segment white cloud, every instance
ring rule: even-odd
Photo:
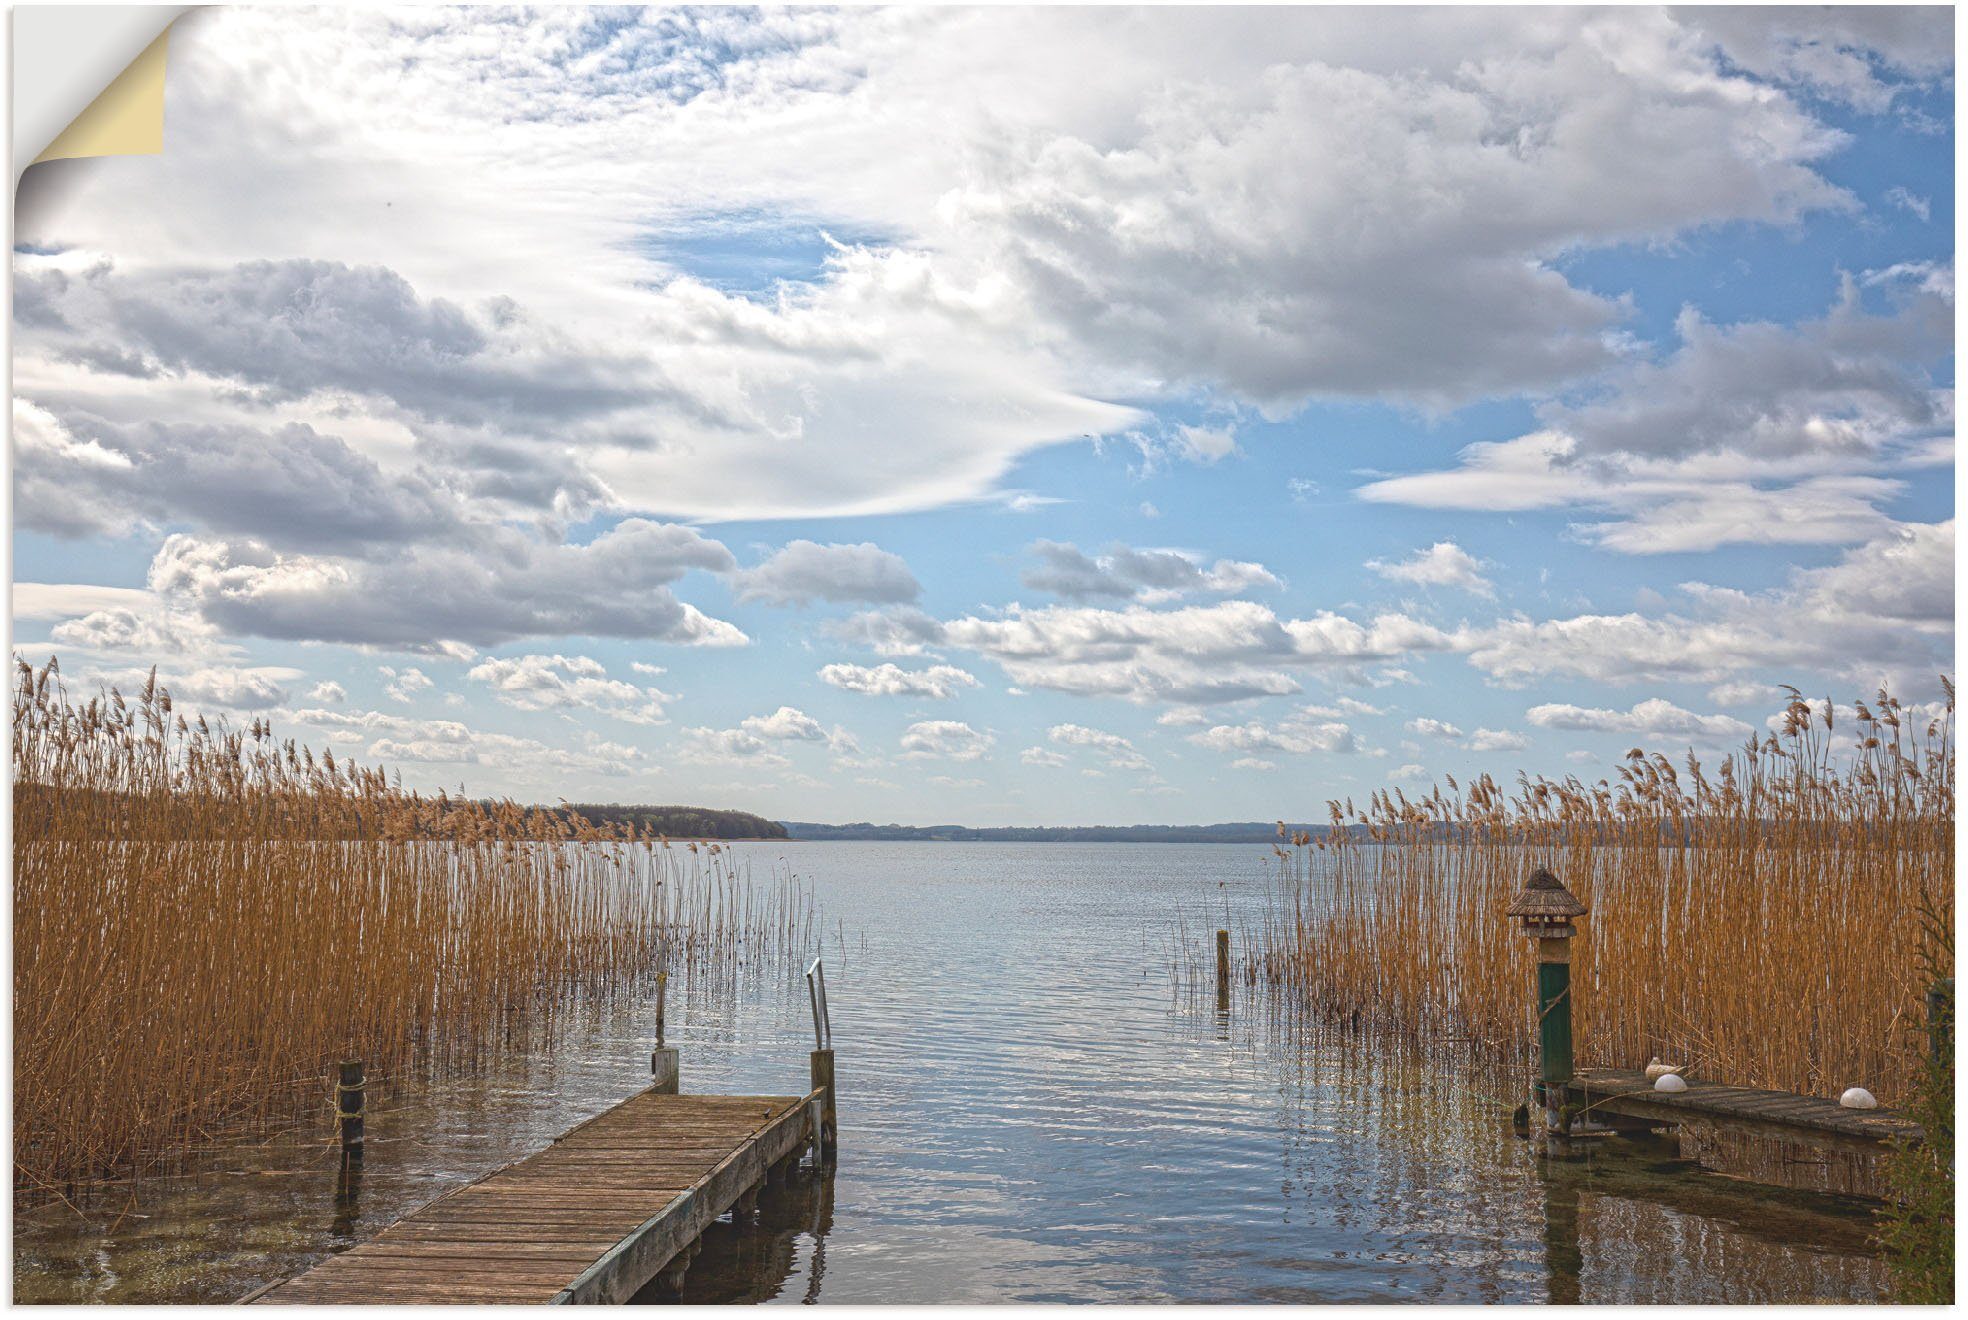
[[[900,739],[900,745],[904,754],[912,758],[940,758],[964,762],[977,760],[987,754],[996,741],[993,735],[973,729],[969,724],[957,721],[924,721],[911,724]]]
[[[1431,775],[1425,766],[1408,762],[1387,773],[1387,779],[1391,782],[1406,782],[1424,784],[1430,781]]]
[[[1405,727],[1408,732],[1423,736],[1447,740],[1460,739],[1463,735],[1463,730],[1457,726],[1431,717],[1420,717],[1407,722]]]
[[[1638,703],[1626,711],[1557,704],[1536,705],[1526,712],[1527,721],[1542,728],[1571,731],[1663,736],[1687,736],[1710,740],[1736,739],[1750,732],[1750,725],[1726,715],[1704,715],[1686,710],[1658,697]]]
[[[1575,507],[1610,511],[1613,518],[1574,526],[1580,539],[1626,554],[1705,551],[1729,544],[1850,544],[1878,537],[1893,525],[1880,509],[1906,489],[1905,471],[1951,461],[1952,391],[1932,381],[1924,364],[1952,347],[1952,279],[1936,285],[1931,270],[1907,267],[1877,275],[1897,304],[1889,315],[1867,312],[1851,279],[1826,317],[1794,327],[1756,322],[1718,328],[1690,311],[1679,317],[1680,346],[1659,363],[1639,361],[1619,370],[1591,402],[1541,410],[1548,428],[1506,441],[1470,445],[1452,469],[1375,480],[1357,492],[1369,501],[1496,512]]]
[[[1481,573],[1482,563],[1452,541],[1440,541],[1402,561],[1369,560],[1365,566],[1387,578],[1419,585],[1450,587],[1488,598],[1494,594],[1493,584]]]
[[[341,411],[380,435],[409,432],[449,485],[523,503],[732,518],[898,511],[983,496],[1031,449],[1139,425],[1141,414],[1103,399],[1205,392],[1276,413],[1320,395],[1452,402],[1562,382],[1608,362],[1620,304],[1566,278],[1560,257],[1736,221],[1783,223],[1852,201],[1814,170],[1843,141],[1790,96],[1741,75],[1743,66],[1800,86],[1892,87],[1885,66],[1827,82],[1819,47],[1658,10],[1214,14],[1154,10],[1122,25],[1102,11],[722,11],[668,26],[577,11],[376,13],[225,9],[196,13],[174,31],[169,156],[106,166],[21,212],[22,241],[110,256],[23,286],[18,383],[37,406],[80,371],[108,411],[140,416],[164,381],[209,413]],[[821,226],[882,239],[843,243],[771,287],[729,290],[690,272],[689,245],[722,227],[810,235]],[[1841,36],[1828,49],[1847,59],[1875,37]],[[277,205],[236,205],[275,177]],[[1198,427],[1205,456],[1226,442]]]
[[[330,733],[332,742],[347,737],[367,744],[362,753],[372,764],[423,763],[437,765],[502,767],[519,764],[539,771],[585,773],[614,778],[637,773],[642,755],[638,749],[588,736],[578,748],[552,746],[533,739],[475,729],[458,721],[417,719],[378,711],[342,711],[308,708],[287,713],[297,725]]]
[[[1362,750],[1353,732],[1345,723],[1293,716],[1273,726],[1254,720],[1241,725],[1218,725],[1188,736],[1188,741],[1206,749],[1226,754],[1268,752],[1296,754],[1328,753],[1339,754],[1353,753]]]
[[[1237,452],[1237,444],[1234,432],[1230,427],[1203,427],[1184,424],[1177,427],[1175,433],[1176,447],[1183,456],[1195,462],[1213,464]]]
[[[732,575],[738,599],[780,605],[807,605],[819,600],[834,602],[900,603],[916,600],[922,588],[901,558],[871,543],[822,545],[808,540],[796,540],[783,547],[760,565]]]
[[[1457,637],[1401,614],[1382,614],[1366,624],[1324,611],[1304,619],[1279,619],[1271,610],[1251,602],[1229,601],[1156,612],[1139,606],[1116,610],[1059,606],[1035,609],[1013,606],[1003,618],[964,617],[938,624],[931,641],[988,656],[1019,685],[1078,694],[1199,705],[1298,691],[1297,670],[1331,668],[1396,658],[1413,652],[1449,650],[1460,644]]]
[[[1127,738],[1108,732],[1070,723],[1053,726],[1048,732],[1049,739],[1055,744],[1092,750],[1113,768],[1135,771],[1147,771],[1153,768],[1146,757],[1141,754]]]
[[[260,541],[211,540],[181,533],[168,536],[149,566],[149,589],[228,631],[287,640],[319,640],[397,649],[452,652],[532,636],[585,635],[650,639],[690,645],[743,645],[749,641],[734,625],[707,617],[667,589],[690,568],[725,571],[733,564],[727,548],[684,527],[629,519],[583,546],[545,540],[506,526],[479,526],[447,542],[417,544],[378,559],[282,552]]]
[[[1066,766],[1070,759],[1062,754],[1037,746],[1026,748],[1020,755],[1021,762],[1028,765],[1050,768],[1058,768]]]
[[[749,717],[741,721],[741,729],[759,737],[776,741],[827,741],[828,735],[824,728],[810,716],[798,709],[783,705],[770,715]]]
[[[1486,752],[1524,750],[1530,746],[1528,738],[1515,732],[1485,728],[1478,728],[1469,735],[1466,745],[1473,752]]]
[[[433,687],[435,682],[416,667],[407,667],[400,670],[394,667],[384,666],[379,668],[379,672],[389,680],[384,690],[391,699],[401,702],[411,702],[416,695]]]
[[[1040,562],[1020,578],[1027,587],[1077,601],[1106,598],[1162,604],[1198,592],[1231,595],[1258,588],[1279,588],[1283,583],[1259,563],[1220,559],[1206,568],[1199,557],[1180,550],[1142,550],[1115,543],[1096,559],[1072,545],[1040,539],[1030,547]]]
[[[1269,771],[1277,769],[1276,763],[1266,759],[1255,757],[1242,757],[1231,762],[1231,768],[1256,771]]]
[[[1753,672],[1768,675],[1820,673],[1867,687],[1883,680],[1909,695],[1933,690],[1937,675],[1952,669],[1954,527],[1949,523],[1897,525],[1888,535],[1845,552],[1838,562],[1825,568],[1793,570],[1786,587],[1754,594],[1691,582],[1682,585],[1685,609],[1661,614],[1589,614],[1537,622],[1522,617],[1502,622],[1470,638],[1469,662],[1498,681],[1515,687],[1546,676],[1569,675],[1610,683],[1677,681],[1715,682]]]
[[[974,676],[960,668],[948,665],[935,665],[917,670],[906,670],[890,662],[872,667],[841,663],[825,665],[817,674],[822,680],[835,687],[869,696],[904,696],[946,699],[954,697],[959,690],[980,686]]]
[[[467,672],[468,680],[487,684],[499,702],[523,710],[562,710],[587,709],[632,723],[650,725],[664,722],[664,703],[672,698],[655,687],[642,687],[606,676],[605,666],[588,656],[530,654],[485,660]]]
[[[307,694],[308,700],[319,705],[339,705],[345,703],[347,696],[346,690],[337,682],[330,680],[324,680],[312,687]]]

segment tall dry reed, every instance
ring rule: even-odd
[[[1529,1010],[1534,949],[1503,914],[1534,866],[1548,866],[1591,908],[1574,943],[1575,1042],[1581,1065],[1640,1066],[1656,1055],[1719,1081],[1823,1095],[1864,1084],[1889,1104],[1906,1095],[1919,1069],[1901,1028],[1924,994],[1922,905],[1953,913],[1954,752],[1952,683],[1943,711],[1921,716],[1882,691],[1873,706],[1857,703],[1847,751],[1834,755],[1834,708],[1791,697],[1778,731],[1751,741],[1709,773],[1690,754],[1683,768],[1634,748],[1611,782],[1520,778],[1512,795],[1487,776],[1411,802],[1402,792],[1377,793],[1364,810],[1331,803],[1331,835],[1294,835],[1280,849],[1283,889],[1255,943],[1253,970],[1332,1020],[1522,1062],[1535,1046]]]
[[[676,846],[550,812],[408,794],[384,775],[275,739],[264,720],[239,730],[186,721],[154,678],[133,700],[111,690],[84,702],[70,700],[53,666],[17,669],[14,696],[14,1137],[16,1198],[68,1194],[78,1185],[170,1167],[225,1136],[324,1112],[324,1077],[337,1058],[361,1057],[383,1076],[420,1067],[465,1067],[540,1030],[572,1004],[624,992],[669,963],[805,950],[816,938],[811,898],[789,875],[760,886],[719,846]]]

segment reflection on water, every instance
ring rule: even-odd
[[[684,1278],[683,1302],[1410,1301],[1753,1302],[1876,1298],[1885,1276],[1868,1249],[1865,1204],[1756,1187],[1705,1173],[1667,1146],[1621,1146],[1576,1163],[1547,1163],[1508,1131],[1506,1098],[1521,1078],[1472,1079],[1274,1015],[1241,984],[1219,1005],[1212,977],[1193,999],[1168,974],[1170,925],[1249,927],[1264,905],[1267,853],[1233,846],[844,844],[752,846],[759,865],[783,855],[814,882],[823,915],[841,1094],[842,1152],[832,1176],[805,1172],[761,1199],[756,1224],[715,1226]],[[223,1174],[146,1187],[134,1203],[92,1207],[85,1223],[57,1207],[16,1218],[16,1297],[22,1300],[226,1300],[303,1267],[633,1092],[646,1072],[650,1006],[626,1000],[568,1019],[551,1054],[517,1052],[496,1073],[434,1087],[372,1092],[367,1161],[354,1195],[337,1198],[333,1139],[325,1127],[237,1154]],[[673,984],[670,1020],[687,1090],[786,1093],[803,1087],[811,1031],[798,970],[772,963]]]

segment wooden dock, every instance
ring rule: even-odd
[[[1567,1086],[1567,1100],[1583,1108],[1588,1119],[1612,1116],[1656,1126],[1696,1124],[1733,1134],[1877,1154],[1891,1140],[1919,1142],[1924,1136],[1920,1125],[1888,1109],[1847,1109],[1830,1099],[1687,1079],[1687,1090],[1673,1093],[1656,1091],[1642,1071],[1611,1069],[1582,1069]]]
[[[652,1087],[561,1135],[546,1149],[458,1188],[392,1224],[372,1239],[243,1300],[271,1304],[560,1304],[625,1302],[659,1276],[676,1288],[705,1227],[729,1211],[747,1217],[766,1182],[784,1175],[821,1136],[829,1114],[825,1087],[801,1097],[679,1095]]]

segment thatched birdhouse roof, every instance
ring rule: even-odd
[[[1520,918],[1567,921],[1587,913],[1588,908],[1566,889],[1549,870],[1540,867],[1531,876],[1524,889],[1507,909],[1507,915]]]

